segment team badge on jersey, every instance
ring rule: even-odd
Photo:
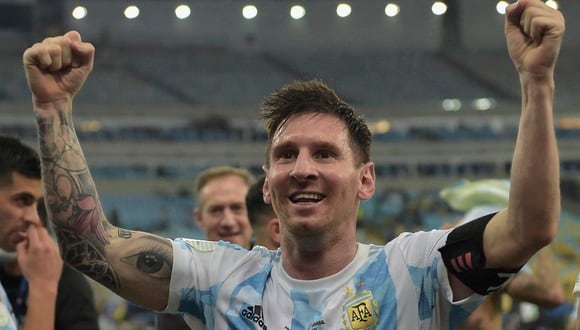
[[[378,314],[379,316],[378,304],[371,291],[366,290],[359,293],[350,299],[346,301],[343,307],[343,323],[347,329],[358,330],[366,330],[375,329],[379,321]]]

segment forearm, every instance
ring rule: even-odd
[[[63,259],[69,264],[108,288],[115,293],[152,309],[161,309],[165,307],[169,290],[172,254],[171,244],[164,239],[150,234],[130,231],[112,226],[107,220],[102,210],[95,185],[92,178],[73,126],[68,102],[36,110],[42,160],[43,179],[48,209],[52,216]],[[151,267],[153,260],[155,266]]]
[[[106,264],[102,258],[105,254],[105,248],[110,242],[111,235],[106,229],[113,230],[112,226],[107,222],[101,208],[97,192],[75,132],[71,114],[71,102],[64,102],[34,107],[38,127],[43,175],[42,176],[48,208],[58,236],[63,258],[69,263],[79,269],[92,267],[87,262]],[[105,285],[117,292],[118,283],[109,281]],[[102,257],[89,261],[86,257],[87,252]],[[87,274],[103,284],[102,279],[96,274]],[[67,232],[66,236],[61,233]]]
[[[511,186],[508,215],[512,225],[511,232],[517,243],[524,247],[526,255],[520,256],[523,262],[539,249],[550,242],[556,234],[560,210],[559,167],[559,159],[554,127],[553,116],[554,82],[552,73],[544,77],[533,77],[522,74],[521,78],[522,90],[522,111],[511,171]]]
[[[49,285],[35,286],[30,283],[28,302],[28,307],[26,315],[26,319],[24,325],[24,330],[33,330],[54,329],[56,305],[57,285]]]

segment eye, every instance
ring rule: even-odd
[[[217,215],[218,214],[223,213],[223,206],[213,206],[208,208],[208,213],[213,215]]]
[[[334,153],[331,153],[333,152],[326,150],[321,151],[317,152],[316,157],[320,159],[325,159],[332,158],[334,157]]]
[[[149,275],[155,278],[159,278],[164,279],[170,278],[171,272],[171,264],[168,259],[163,253],[155,251],[144,251],[128,257],[122,259],[123,262],[133,265],[139,270],[144,273]]]
[[[290,151],[285,151],[281,153],[280,156],[281,159],[292,159],[294,156],[294,152]]]
[[[239,213],[245,212],[245,206],[242,204],[234,204],[236,205],[232,205],[231,208],[232,212]]]
[[[15,199],[16,204],[20,207],[24,207],[29,206],[33,204],[35,200],[32,196],[26,195],[17,195]]]

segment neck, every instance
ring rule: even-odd
[[[354,236],[350,238],[340,239],[334,242],[327,244],[315,244],[320,242],[319,238],[312,239],[312,242],[307,242],[308,239],[301,238],[300,241],[285,240],[282,246],[282,265],[284,269],[291,277],[301,280],[311,280],[323,278],[335,274],[345,268],[355,257],[358,245]]]

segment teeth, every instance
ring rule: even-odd
[[[292,201],[295,202],[315,202],[320,201],[323,197],[322,195],[314,193],[299,193],[292,196]]]

